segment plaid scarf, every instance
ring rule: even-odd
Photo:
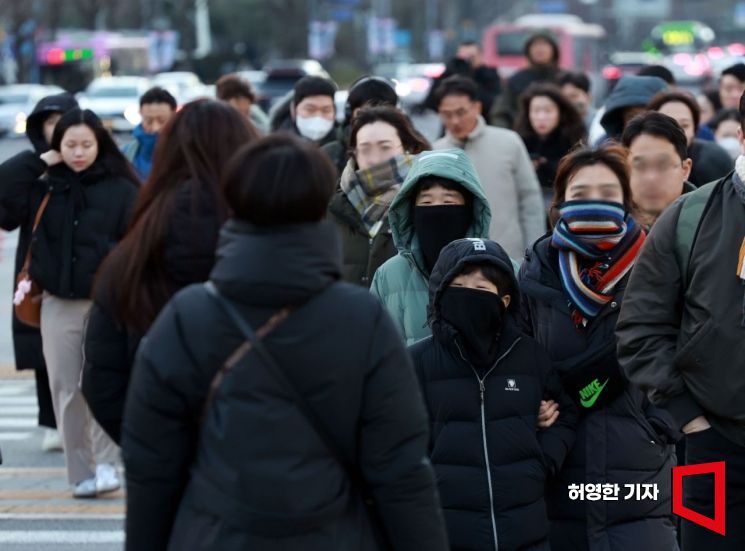
[[[645,234],[632,217],[627,215],[622,205],[614,202],[583,200],[565,202],[559,210],[561,217],[556,226],[552,238],[552,245],[559,250],[559,265],[562,284],[573,308],[572,319],[577,327],[587,326],[588,319],[596,317],[602,309],[613,297],[612,292],[617,283],[630,271],[645,239]]]
[[[361,220],[372,239],[376,236],[394,198],[401,186],[413,163],[413,157],[407,153],[395,157],[390,160],[367,169],[355,171],[355,163],[351,158],[341,175],[340,186],[350,202],[360,215]]]

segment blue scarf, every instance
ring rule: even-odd
[[[133,164],[138,174],[144,182],[147,178],[152,168],[152,159],[154,150],[158,137],[158,133],[146,133],[140,123],[133,131],[133,137],[137,140],[138,144],[137,152],[133,160]]]
[[[645,234],[632,217],[628,216],[622,204],[605,201],[577,200],[565,202],[559,209],[561,217],[554,230],[551,243],[559,252],[559,266],[562,285],[573,307],[572,318],[578,327],[586,325],[588,320],[597,316],[605,305],[614,298],[612,292],[617,283],[630,271],[645,239]]]

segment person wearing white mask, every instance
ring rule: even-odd
[[[305,76],[294,85],[294,95],[291,108],[292,127],[295,133],[320,145],[324,145],[337,139],[336,112],[334,98],[338,86],[332,81],[325,78],[314,76]]]
[[[734,161],[740,154],[740,142],[738,138],[738,130],[740,127],[739,113],[737,109],[723,109],[710,121],[709,125],[714,133],[716,142],[720,146],[728,152]]]

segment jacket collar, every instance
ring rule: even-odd
[[[455,137],[449,132],[447,134],[449,140],[458,147],[462,149],[469,142],[476,140],[481,137],[484,133],[487,126],[486,122],[483,116],[479,115],[476,126],[469,134],[465,140],[461,140]]]
[[[221,230],[217,253],[217,260],[210,277],[224,294],[239,302],[256,306],[279,307],[306,301],[340,278],[341,250],[337,230],[333,222],[327,220],[317,223],[267,227],[260,227],[231,218]]]

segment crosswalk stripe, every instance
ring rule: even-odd
[[[38,423],[36,419],[32,418],[4,418],[0,417],[0,428],[31,428],[36,427]]]
[[[9,415],[25,415],[34,416],[38,415],[38,407],[31,405],[18,405],[8,406],[2,405],[4,406],[0,406],[0,416]]]
[[[34,433],[28,432],[8,432],[0,431],[0,441],[19,441],[28,439],[32,437]],[[0,471],[2,470],[0,467]]]
[[[124,533],[122,530],[112,531],[100,531],[78,530],[73,531],[51,530],[45,530],[41,531],[0,531],[0,543],[11,544],[87,544],[120,543],[124,543]]]
[[[0,476],[9,476],[14,477],[18,476],[45,477],[61,477],[66,475],[66,469],[63,467],[0,467]]]
[[[31,405],[35,406],[37,403],[37,398],[33,396],[25,396],[21,397],[15,396],[4,396],[0,399],[0,403],[5,406],[16,405]]]
[[[100,498],[95,500],[89,500],[86,502],[79,502],[68,504],[4,504],[0,503],[0,513],[31,514],[116,514],[123,515],[125,510],[125,504],[99,504]]]
[[[28,521],[51,520],[61,520],[65,521],[76,520],[94,520],[117,521],[124,520],[125,516],[123,512],[121,513],[99,513],[95,514],[63,513],[56,514],[52,513],[0,513],[0,520],[15,520]]]
[[[0,396],[12,396],[24,393],[31,387],[27,386],[13,385],[4,385],[0,387]]]

